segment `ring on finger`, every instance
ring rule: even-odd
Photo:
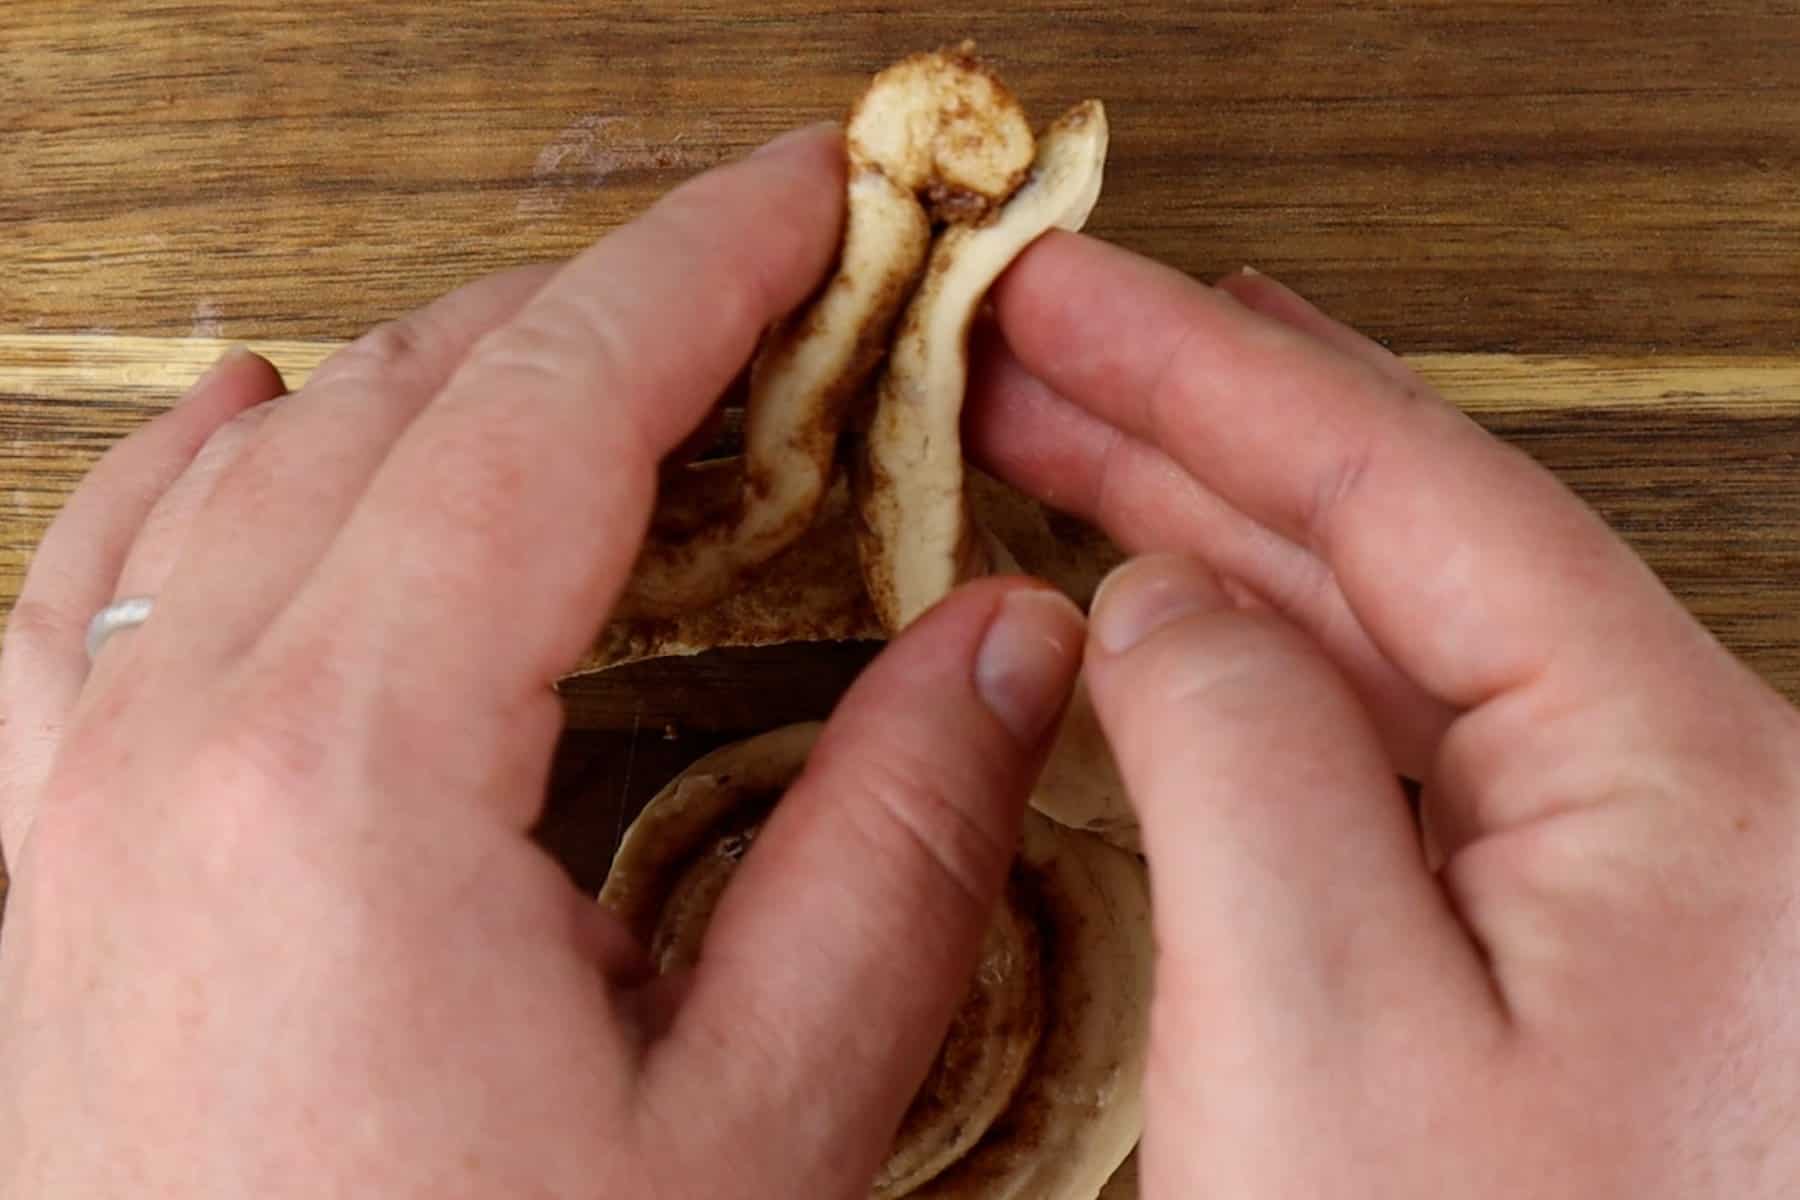
[[[107,605],[94,614],[87,627],[85,638],[86,651],[90,662],[94,661],[103,645],[113,634],[142,625],[149,617],[153,608],[153,597],[139,595],[120,598]]]

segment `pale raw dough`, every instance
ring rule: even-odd
[[[849,217],[837,272],[811,304],[772,333],[752,370],[742,457],[673,467],[622,609],[577,671],[725,646],[885,637],[899,630],[969,576],[1019,570],[1047,579],[1084,606],[1120,553],[1103,539],[964,465],[959,432],[971,322],[990,284],[1045,230],[1080,228],[1099,196],[1108,136],[1104,108],[1090,100],[1067,112],[1035,146],[1016,101],[966,47],[908,59],[879,74],[847,122]],[[1086,1200],[1133,1195],[1153,952],[1147,883],[1131,810],[1084,688],[1078,688],[1027,817],[1007,903],[996,916],[970,997],[876,1187],[875,1200]],[[662,791],[627,832],[601,896],[646,943],[660,970],[690,964],[734,864],[751,849],[763,814],[802,766],[818,727],[796,725],[704,757]],[[836,460],[856,388],[873,368],[902,302],[906,302],[859,437],[851,486],[836,476]]]
[[[1028,814],[1006,901],[996,912],[970,992],[952,1028],[949,1046],[927,1081],[928,1102],[916,1102],[876,1187],[875,1200],[1093,1200],[1135,1145],[1142,1125],[1141,1088],[1147,1042],[1152,961],[1148,884],[1139,859],[1040,815]],[[688,966],[698,959],[704,931],[732,870],[752,848],[770,806],[802,769],[821,726],[789,726],[713,751],[665,785],[628,829],[600,896],[647,948],[658,971]]]

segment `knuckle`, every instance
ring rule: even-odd
[[[1114,521],[1129,518],[1133,507],[1130,482],[1139,464],[1131,460],[1136,458],[1135,443],[1128,439],[1120,429],[1108,427],[1107,441],[1097,457],[1097,466],[1090,478],[1090,489],[1087,496],[1086,511],[1095,514],[1104,528]]]
[[[329,671],[315,663],[292,689],[278,693],[272,682],[242,693],[216,725],[200,734],[181,758],[167,793],[182,817],[201,832],[217,831],[222,842],[242,842],[255,835],[285,836],[285,817],[311,814],[332,797],[349,795],[342,787],[328,786],[326,781],[342,770],[341,747],[334,745],[331,724],[318,702],[330,700]],[[276,676],[292,678],[294,673],[281,671]]]
[[[1229,695],[1259,696],[1272,691],[1267,685],[1270,678],[1314,671],[1317,655],[1299,632],[1272,614],[1228,610],[1211,612],[1185,618],[1179,634],[1167,644],[1165,652],[1156,656],[1140,686],[1125,689],[1125,695],[1133,705],[1178,708],[1204,704]]]
[[[664,453],[653,428],[667,422],[667,415],[648,402],[660,392],[655,364],[633,354],[629,324],[607,304],[584,305],[576,298],[541,307],[485,335],[473,348],[461,376],[475,394],[504,399],[502,404],[487,404],[482,413],[484,428],[542,454],[546,448],[582,454],[604,453],[609,461],[655,463]],[[575,439],[551,440],[543,434],[552,422],[565,426]],[[591,404],[604,407],[604,420],[592,420]],[[583,401],[580,410],[568,405],[571,398]]]
[[[860,833],[883,862],[902,855],[925,866],[976,909],[986,909],[994,885],[1013,853],[1002,831],[985,819],[984,806],[973,801],[986,787],[974,772],[957,773],[944,764],[891,746],[857,764],[846,780],[832,784],[856,819]]]
[[[19,598],[7,618],[4,638],[0,640],[0,656],[10,660],[23,653],[45,649],[82,632],[85,625],[86,615],[73,613],[66,606],[25,594]]]
[[[1319,476],[1304,503],[1304,510],[1300,515],[1300,525],[1311,548],[1323,557],[1329,556],[1337,529],[1341,527],[1344,513],[1351,508],[1355,499],[1365,488],[1373,462],[1373,447],[1365,438],[1344,447]]]
[[[315,388],[350,383],[368,383],[411,377],[424,370],[431,359],[429,333],[421,316],[416,313],[384,322],[372,328],[332,355],[313,373],[308,386]]]
[[[575,372],[594,354],[593,341],[606,345],[602,329],[592,329],[588,321],[561,319],[561,314],[546,315],[539,311],[525,314],[485,334],[472,346],[466,369],[481,378],[504,378],[523,400],[543,399],[547,388],[565,387]],[[578,326],[583,332],[578,336],[568,325]]]
[[[215,476],[248,447],[253,443],[270,418],[282,406],[282,398],[277,398],[253,406],[236,415],[217,430],[208,438],[194,458],[187,475]]]

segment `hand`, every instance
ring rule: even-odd
[[[960,999],[1042,747],[1076,670],[1082,627],[1073,606],[1019,581],[989,581],[948,602],[885,653],[844,700],[812,761],[736,878],[694,974],[651,980],[629,936],[529,841],[561,715],[549,684],[579,657],[619,592],[646,528],[659,463],[738,373],[763,325],[808,294],[831,261],[841,214],[841,148],[816,132],[700,178],[569,264],[487,278],[360,340],[332,358],[295,395],[254,355],[229,357],[178,406],[114,449],[75,494],[38,553],[0,656],[0,838],[17,873],[0,945],[0,1188],[5,1196],[860,1196],[866,1189]],[[154,594],[150,621],[107,641],[90,674],[81,644],[87,618],[115,595]]]
[[[1617,537],[1541,468],[1482,433],[1392,356],[1263,276],[1237,275],[1214,290],[1103,244],[1065,235],[1044,240],[1015,265],[994,297],[1003,344],[989,347],[969,424],[970,441],[992,469],[1057,506],[1097,522],[1139,557],[1108,581],[1093,608],[1087,660],[1093,694],[1144,826],[1160,946],[1144,1154],[1147,1196],[1789,1197],[1800,1181],[1800,727],[1796,714],[1701,629]],[[1422,779],[1423,847],[1394,773]]]

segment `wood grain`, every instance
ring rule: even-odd
[[[677,180],[795,124],[839,115],[867,72],[910,50],[968,34],[988,49],[1032,111],[1045,119],[1083,95],[1106,100],[1115,132],[1110,180],[1094,231],[1204,276],[1250,262],[1281,275],[1351,322],[1405,350],[1660,351],[1792,349],[1795,252],[1800,232],[1800,9],[1791,0],[1733,3],[1462,0],[1157,3],[1080,0],[945,11],[922,1],[850,7],[797,0],[620,5],[514,0],[479,5],[238,2],[93,4],[41,0],[9,9],[0,59],[0,226],[6,227],[0,327],[235,337],[345,337],[494,267],[566,255],[635,213]]]
[[[1547,464],[1613,523],[1720,637],[1786,693],[1800,699],[1800,363],[1800,358],[1733,356],[1673,358],[1444,354],[1413,355],[1411,364],[1476,419]],[[217,339],[30,334],[0,336],[0,444],[10,488],[0,509],[0,615],[9,607],[41,530],[102,448],[171,401],[227,344]],[[643,721],[711,729],[744,729],[781,719],[768,705],[793,720],[820,715],[863,659],[865,650],[773,649],[637,665],[570,685],[570,716],[576,727],[622,729]],[[252,341],[298,388],[334,343]]]
[[[679,180],[791,126],[839,114],[867,72],[914,48],[973,35],[1041,117],[1084,95],[1107,100],[1116,138],[1095,232],[1205,277],[1255,262],[1407,355],[1480,421],[1545,462],[1616,523],[1698,615],[1779,688],[1800,697],[1800,329],[1800,4],[1474,0],[1221,0],[1200,4],[1068,0],[957,13],[915,0],[853,7],[796,0],[619,5],[501,0],[481,5],[33,0],[0,20],[0,610],[10,604],[32,544],[69,489],[102,448],[163,406],[227,342],[250,342],[299,380],[336,343],[490,269],[565,256],[628,219]],[[663,778],[722,737],[773,721],[819,715],[870,650],[854,646],[731,653],[637,667],[571,689],[573,719],[543,833],[579,878],[596,883],[619,823]]]

